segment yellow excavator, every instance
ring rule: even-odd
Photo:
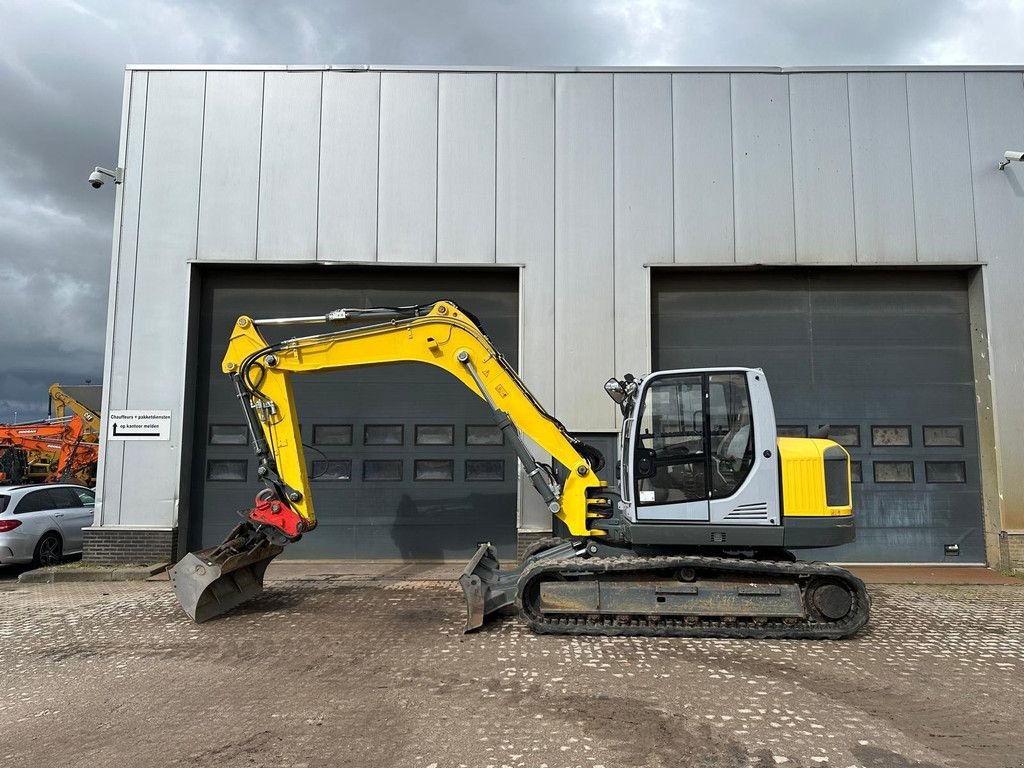
[[[98,443],[101,426],[101,419],[98,405],[91,405],[82,401],[88,399],[94,399],[98,401],[100,387],[87,385],[63,386],[59,383],[53,383],[48,390],[50,414],[57,419],[64,419],[76,414],[83,422],[82,442],[89,443]]]
[[[173,587],[182,607],[197,623],[220,615],[261,592],[266,566],[290,543],[315,530],[316,522],[290,379],[311,372],[412,362],[434,365],[448,372],[491,407],[496,423],[516,453],[525,473],[565,533],[533,545],[515,569],[502,570],[491,544],[481,544],[460,578],[467,605],[466,631],[478,629],[489,615],[515,608],[532,631],[557,634],[837,639],[854,634],[869,621],[869,599],[863,583],[848,571],[825,563],[797,561],[791,550],[834,546],[854,540],[849,454],[829,439],[778,437],[768,383],[759,368],[679,369],[608,380],[603,386],[622,411],[617,488],[597,478],[605,459],[547,412],[487,338],[477,319],[451,301],[391,308],[338,309],[320,316],[256,320],[244,315],[235,323],[222,366],[237,390],[264,487],[222,544],[187,555],[171,571]],[[327,331],[269,344],[260,331],[276,325],[329,325]],[[533,457],[523,434],[553,458],[560,470]]]

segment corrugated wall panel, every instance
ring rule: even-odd
[[[609,345],[614,343],[613,286],[613,165],[612,76],[602,74],[556,75],[555,176],[555,348],[556,414],[572,429],[583,431],[614,430],[615,409],[600,385],[614,373],[614,354],[609,354]]]
[[[967,73],[966,82],[977,228],[978,258],[987,264],[984,277],[989,309],[987,350],[991,350],[994,407],[998,417],[995,422],[998,457],[1002,467],[999,490],[1004,529],[1024,530],[1024,474],[1019,471],[1024,461],[1024,402],[1020,394],[1021,356],[1019,339],[1024,338],[1024,316],[1019,310],[1020,298],[1024,293],[1024,272],[1020,267],[1019,256],[1024,238],[1024,164],[1012,163],[1001,173],[996,165],[1006,149],[1024,150],[1024,87],[1020,73]],[[986,349],[985,340],[975,328],[975,343]]]
[[[197,257],[202,260],[228,260],[251,261],[256,259],[256,236],[259,205],[261,137],[264,74],[260,72],[211,72],[207,74]]]
[[[735,195],[736,259],[738,263],[791,263],[795,261],[792,157],[788,77],[763,74],[733,74],[732,80],[733,152]]]
[[[121,221],[114,224],[120,227],[118,251],[113,260],[110,281],[103,396],[103,412],[125,408],[131,359],[131,332],[137,258],[139,211],[144,153],[148,76],[147,72],[132,72],[127,75],[128,101],[123,140],[121,165],[124,169],[124,180],[118,191],[121,196]],[[121,511],[124,441],[106,442],[103,434],[98,476],[97,523],[120,524]]]
[[[792,129],[795,224],[797,260],[803,263],[853,263],[856,258],[856,251],[848,93],[846,73],[796,74],[790,77],[790,94]]]
[[[380,73],[334,73],[324,74],[320,136],[320,147],[317,249],[318,259],[325,261],[372,261],[376,259],[377,241],[377,188]]]
[[[495,170],[496,74],[441,74],[439,78],[438,122],[437,257],[440,262],[482,263],[495,261]]]
[[[919,261],[971,261],[977,258],[974,225],[974,206],[971,185],[971,167],[963,73],[907,73],[907,89]]]
[[[381,73],[380,158],[378,197],[378,260],[383,261],[410,262],[431,262],[436,260],[437,124],[438,75],[433,73]]]
[[[260,181],[260,196],[257,244],[257,258],[262,261],[311,261],[316,259],[319,138],[322,73],[267,72],[265,83]]]
[[[906,91],[906,77],[904,73],[850,73],[848,77],[852,147],[854,194],[858,263],[912,262],[916,260],[916,239]]]
[[[171,525],[175,521],[180,455],[181,414],[180,405],[184,383],[185,321],[179,308],[185,305],[188,285],[186,261],[195,258],[203,129],[205,72],[154,72],[149,77],[142,191],[139,208],[138,261],[145,266],[134,287],[128,391],[125,407],[133,409],[163,409],[172,411],[171,441],[135,442],[125,445],[122,473],[130,484],[131,523],[143,525]],[[133,482],[134,478],[144,478],[146,482]]]
[[[619,373],[643,371],[648,367],[650,358],[648,284],[644,263],[671,263],[673,259],[673,178],[672,88],[671,75],[617,74],[614,78],[614,161],[615,263],[613,300],[615,323],[614,350],[614,371]]]
[[[733,149],[730,75],[726,73],[672,75],[673,92],[675,260],[679,262],[700,263],[733,262],[735,258],[733,201]]]
[[[549,74],[499,74],[497,85],[497,262],[524,265],[521,289],[525,327],[541,329],[554,328],[554,76]],[[522,338],[521,370],[532,390],[547,407],[554,407],[554,351],[550,338],[545,333],[531,333]]]
[[[550,74],[502,74],[497,75],[496,176],[496,258],[498,262],[524,265],[520,273],[520,321],[526,332],[521,337],[520,371],[531,390],[548,410],[554,409],[554,351],[550,336],[540,330],[554,328],[554,76]],[[550,531],[551,514],[525,478],[520,476],[520,527],[524,530]]]

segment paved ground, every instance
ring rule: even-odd
[[[1024,589],[1020,586],[874,586],[874,622],[862,637],[840,643],[557,638],[531,635],[513,618],[471,636],[461,635],[462,597],[450,582],[400,580],[397,566],[384,581],[366,574],[287,569],[251,607],[200,627],[180,614],[166,582],[29,585],[4,580],[0,588],[0,765],[243,766],[476,767],[755,766],[1024,766],[1020,733],[1024,699]]]

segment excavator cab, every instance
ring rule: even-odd
[[[780,516],[766,514],[769,508],[778,506],[778,467],[774,409],[762,371],[750,369],[710,369],[657,372],[643,379],[622,432],[623,469],[622,487],[627,519],[632,522],[689,523],[731,522],[741,518],[749,524],[780,524]],[[748,509],[752,512],[739,514],[738,509]]]

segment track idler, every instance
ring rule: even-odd
[[[263,589],[264,574],[271,561],[283,551],[284,547],[270,541],[261,529],[248,520],[235,527],[224,542],[219,545],[188,554],[173,567],[170,573],[174,591],[180,605],[195,622],[200,623],[221,615],[260,594]]]

